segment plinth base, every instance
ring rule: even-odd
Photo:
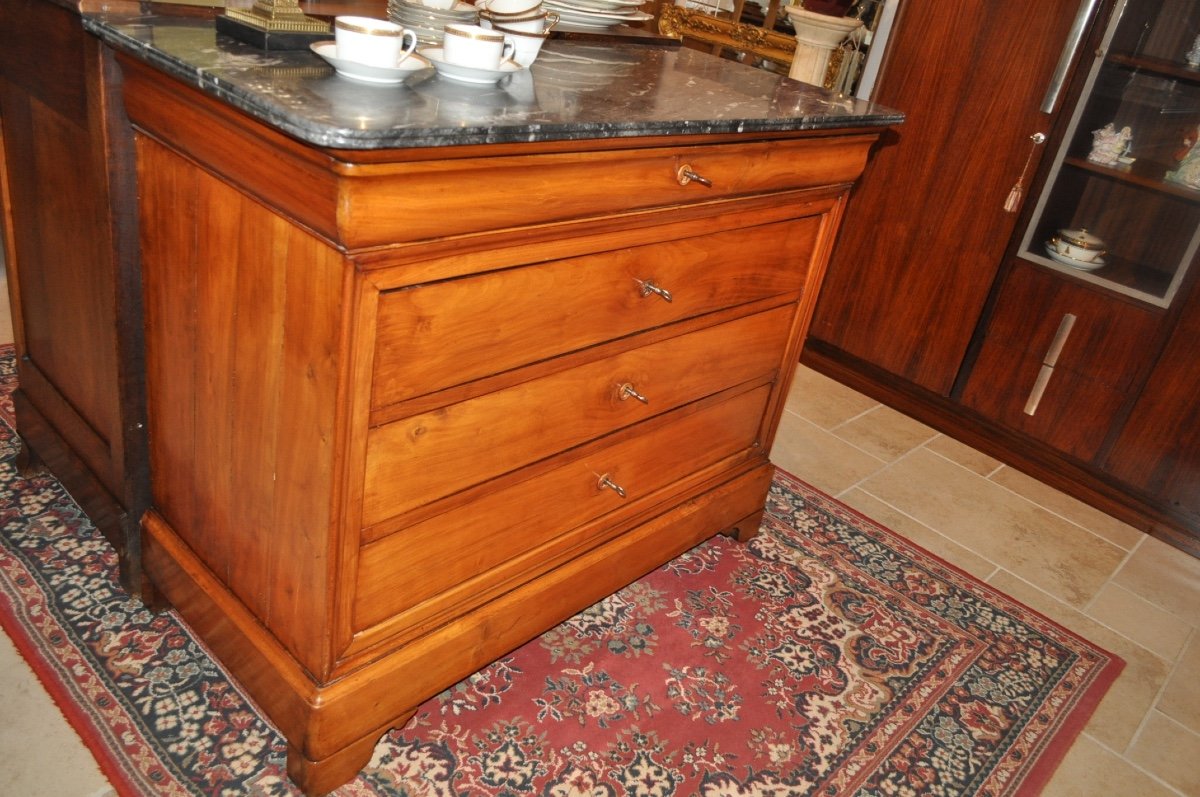
[[[222,14],[215,18],[217,31],[264,50],[282,51],[287,50],[306,50],[315,42],[329,40],[333,35],[331,31],[311,32],[269,31]]]

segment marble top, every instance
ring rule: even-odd
[[[310,50],[263,51],[218,32],[209,17],[168,16],[118,9],[84,12],[83,26],[116,50],[129,54],[307,143],[330,148],[367,149],[595,139],[613,137],[774,132],[892,125],[904,120],[900,113],[698,51],[673,45],[549,39],[533,65],[492,86],[458,84],[426,69],[401,85],[375,85],[346,79]]]

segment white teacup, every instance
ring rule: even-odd
[[[445,25],[443,39],[443,58],[448,63],[480,69],[495,70],[499,68],[501,62],[512,58],[515,52],[516,46],[512,38],[503,33],[476,25],[460,24]]]
[[[522,15],[533,12],[541,6],[542,0],[480,0],[476,5],[494,14],[509,15]]]
[[[513,60],[522,67],[528,67],[535,61],[542,46],[549,35],[551,31],[533,33],[513,30],[493,24],[493,29],[510,36],[515,46]]]
[[[481,13],[481,19],[488,21],[495,27],[508,31],[516,31],[525,33],[538,34],[550,31],[559,21],[559,14],[539,9],[532,13],[509,17],[505,15],[493,14],[486,11]]]
[[[334,22],[337,58],[377,67],[395,68],[415,50],[418,42],[416,33],[392,22],[373,18],[356,16],[336,16]]]

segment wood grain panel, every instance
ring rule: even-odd
[[[370,525],[608,433],[616,429],[754,378],[769,378],[781,367],[780,356],[795,310],[788,306],[641,348],[617,356],[527,382],[474,399],[379,427],[373,431],[367,445],[367,473],[363,504],[363,525]],[[649,404],[618,398],[619,386],[629,382],[649,399]],[[571,406],[570,414],[558,409]]]
[[[848,203],[845,231],[836,246],[812,326],[811,336],[940,395],[949,394],[1018,216],[1004,211],[1005,200],[1031,155],[1031,171],[1047,153],[1033,148],[1029,138],[1035,132],[1049,133],[1050,118],[1038,110],[1063,47],[1077,3],[1016,0],[1012,2],[906,0],[901,5],[873,100],[906,112],[906,124],[887,134]]]
[[[1200,528],[1200,399],[1200,359],[1196,353],[1200,337],[1200,293],[1194,290],[1177,326],[1162,355],[1148,379],[1105,465],[1107,471],[1187,518],[1193,529]],[[1200,534],[1194,534],[1191,543],[1193,551],[1200,545]]]
[[[339,254],[218,180],[200,172],[147,138],[138,143],[142,169],[156,173],[143,197],[144,243],[150,383],[149,412],[156,507],[186,544],[306,666],[317,672],[328,666],[328,629],[323,621],[331,587],[328,556],[338,463],[334,463],[336,394],[344,265]]]
[[[873,135],[859,137],[819,138],[745,144],[549,154],[348,167],[343,185],[343,239],[350,248],[419,240],[631,211],[635,209],[704,203],[724,198],[828,185],[849,184],[861,170]],[[676,172],[685,163],[714,183],[710,189],[695,182],[680,186]]]
[[[514,270],[500,271],[465,280],[387,292],[381,296],[372,404],[377,407],[605,341],[713,311],[787,293],[798,293],[806,277],[820,225],[820,216],[606,252]],[[642,291],[645,280],[670,291],[672,301]],[[753,235],[769,256],[745,245],[745,235]]]
[[[1160,313],[1130,302],[1122,301],[1081,284],[1066,281],[1040,268],[1020,263],[1006,276],[982,346],[962,396],[962,403],[988,417],[1032,436],[1088,463],[1101,453],[1135,387],[1141,383],[1158,347]],[[1046,390],[1033,416],[1024,409],[1064,316],[1070,314],[1076,319],[1058,357]]]
[[[76,14],[44,3],[21,0],[5,6],[5,22],[0,37],[0,104],[3,114],[9,225],[13,251],[8,266],[14,300],[14,323],[22,391],[103,486],[120,501],[124,496],[117,354],[116,275],[103,150],[102,109],[93,106],[87,89],[98,68],[97,44],[83,34]],[[53,57],[32,58],[33,41],[45,37],[35,48]]]
[[[459,507],[364,546],[355,594],[355,629],[359,631],[449,590],[440,602],[459,608],[477,600],[484,589],[519,577],[520,573],[548,570],[571,547],[595,545],[604,539],[593,530],[591,536],[567,533],[586,522],[639,502],[691,474],[755,445],[770,389],[765,386],[688,414],[674,423],[638,433],[613,446],[573,458],[551,472],[484,495],[469,505]],[[599,475],[606,474],[627,490],[626,498],[598,487]],[[500,566],[519,556],[520,560],[507,567]]]

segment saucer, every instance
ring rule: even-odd
[[[418,49],[418,53],[430,61],[439,75],[453,81],[486,85],[495,84],[505,76],[521,70],[523,67],[511,60],[503,62],[498,70],[492,70],[449,63],[443,60],[442,47]]]
[[[1107,264],[1105,259],[1101,256],[1096,258],[1092,261],[1088,262],[1076,260],[1060,253],[1052,246],[1050,242],[1045,242],[1044,246],[1048,255],[1054,260],[1059,263],[1080,270],[1091,271],[1101,268]]]
[[[399,84],[418,71],[429,68],[429,62],[417,53],[412,53],[395,67],[383,67],[368,65],[336,57],[336,43],[332,41],[323,41],[311,44],[310,49],[333,66],[339,75],[353,80],[377,84]]]

